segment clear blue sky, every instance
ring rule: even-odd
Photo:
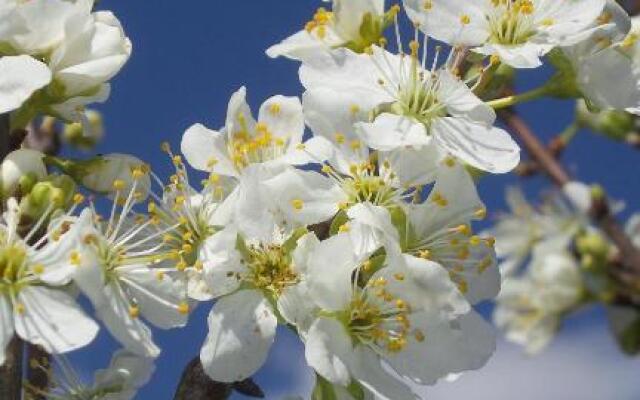
[[[113,82],[112,96],[108,103],[99,107],[106,119],[107,135],[98,152],[129,152],[149,162],[160,176],[166,176],[171,165],[159,149],[161,141],[168,140],[177,150],[183,130],[193,123],[201,122],[215,129],[222,124],[230,94],[242,85],[248,86],[249,100],[255,110],[265,98],[275,94],[300,95],[302,90],[297,78],[297,64],[286,60],[271,60],[263,53],[267,47],[302,27],[321,3],[317,0],[275,1],[114,1],[104,0],[99,7],[112,10],[121,20],[134,46],[133,55],[129,63]],[[638,152],[585,132],[580,134],[567,152],[564,158],[576,177],[587,182],[602,182],[614,197],[627,200],[628,210],[638,210],[640,190],[638,170]],[[198,352],[206,332],[206,317],[211,304],[203,304],[192,316],[189,326],[185,329],[156,333],[156,339],[164,350],[158,361],[158,369],[151,383],[139,395],[140,399],[171,399],[183,366]],[[279,398],[280,394],[295,393],[296,384],[292,381],[301,369],[300,346],[293,338],[280,335],[281,343],[265,368],[255,378],[267,390],[267,398]],[[564,101],[539,101],[521,108],[526,118],[543,137],[550,138],[570,122],[572,103]],[[111,351],[117,347],[104,332],[91,347],[73,356],[86,373],[108,364]],[[503,192],[506,184],[516,183],[517,179],[511,176],[492,176],[483,180],[479,187],[490,212],[504,208]],[[538,84],[549,71],[539,70],[521,75],[518,87],[525,88]],[[604,324],[600,313],[591,313],[577,321],[582,328],[594,325],[594,329]],[[546,181],[536,177],[529,186],[528,192],[534,194]]]

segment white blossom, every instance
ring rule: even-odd
[[[427,35],[452,45],[470,46],[477,53],[497,56],[505,63],[516,68],[533,68],[542,65],[540,58],[556,47],[573,45],[588,35],[593,24],[603,11],[605,0],[567,0],[560,2],[545,0],[482,0],[470,3],[463,0],[403,0],[409,17]]]

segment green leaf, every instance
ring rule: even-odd
[[[316,384],[312,393],[311,398],[313,400],[337,400],[337,398],[333,385],[329,382],[320,376],[321,375],[316,374]]]
[[[340,227],[349,221],[348,217],[345,211],[344,210],[340,210],[336,215],[332,221],[331,224],[330,231],[330,235],[334,235],[338,233]]]
[[[288,239],[283,243],[282,247],[286,254],[290,254],[297,246],[298,240],[303,236],[308,233],[307,227],[300,227],[294,231]]]

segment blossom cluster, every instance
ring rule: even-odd
[[[547,343],[562,314],[584,301],[583,279],[568,248],[577,236],[588,237],[582,186],[565,187],[573,206],[540,216],[513,191],[510,196],[516,217],[503,219],[491,235],[475,233],[472,225],[488,215],[475,187],[478,176],[510,172],[520,162],[520,148],[496,122],[496,109],[541,96],[583,97],[589,108],[637,113],[640,107],[635,33],[624,10],[604,0],[481,0],[404,0],[404,10],[416,30],[407,44],[401,38],[401,6],[385,7],[384,0],[333,0],[332,9],[320,8],[302,30],[268,49],[267,55],[300,61],[299,79],[305,90],[301,97],[278,95],[266,99],[254,115],[243,86],[231,96],[221,127],[215,130],[196,123],[184,132],[178,153],[165,142],[161,145],[176,171],[166,180],[156,175],[146,163],[128,154],[110,154],[79,161],[24,148],[9,153],[0,167],[3,213],[0,225],[0,365],[13,334],[55,355],[90,345],[102,325],[124,348],[114,356],[112,368],[97,375],[95,385],[81,389],[91,398],[130,398],[150,377],[153,359],[161,353],[151,330],[183,327],[197,303],[214,301],[200,358],[205,373],[216,382],[238,382],[252,376],[265,362],[279,325],[292,330],[304,342],[306,363],[317,373],[320,390],[330,398],[416,399],[416,387],[484,366],[496,347],[493,331],[473,306],[498,297],[497,324],[510,330],[510,337],[537,350]],[[0,0],[0,113],[11,113],[11,129],[26,128],[36,117],[45,115],[91,127],[84,106],[108,97],[109,81],[130,57],[131,45],[117,19],[109,12],[93,10],[93,0]],[[504,97],[504,69],[538,67],[546,56],[558,72],[547,84],[531,93]],[[530,271],[525,277],[514,273],[527,260],[535,241]],[[622,80],[616,91],[607,76],[613,63]],[[79,390],[61,382],[57,392],[63,398]],[[81,295],[93,305],[91,316],[78,304]],[[508,260],[498,267],[496,251]],[[192,169],[205,178],[194,180]],[[506,278],[501,294],[501,269]]]

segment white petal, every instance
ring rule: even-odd
[[[0,59],[0,113],[6,113],[18,108],[37,90],[49,84],[52,76],[48,67],[43,63],[29,56],[5,56]]]
[[[279,205],[279,209],[284,215],[285,220],[291,223],[304,225],[315,224],[327,221],[336,214],[339,209],[339,203],[345,201],[347,196],[339,186],[332,180],[317,172],[289,169],[264,183],[275,204]]]
[[[421,342],[411,339],[404,351],[388,355],[389,364],[400,374],[410,378],[420,384],[434,384],[438,379],[443,378],[451,374],[481,368],[493,353],[495,349],[495,337],[492,327],[479,316],[480,315],[473,311],[455,321],[450,322],[442,319],[434,313],[423,313],[413,314],[410,318],[413,327],[421,330],[425,336],[425,340]]]
[[[353,270],[360,264],[348,234],[338,234],[323,241],[318,245],[312,255],[307,273],[311,298],[321,308],[333,311],[344,310],[352,299],[352,287],[351,278]]]
[[[91,319],[87,317],[71,296],[59,290],[55,290],[44,287],[31,286],[21,290],[16,299],[24,308],[24,313],[14,313],[16,333],[25,340],[33,344],[39,345],[51,353],[62,353],[75,350],[89,344],[95,338],[99,329],[97,324]]]
[[[373,149],[384,151],[389,151],[408,146],[425,146],[429,144],[431,140],[424,125],[408,118],[392,114],[384,113],[377,117],[373,123],[366,123],[362,122],[355,125],[356,131],[366,144]]]
[[[207,375],[217,382],[231,382],[240,381],[254,374],[264,363],[274,339],[277,324],[277,320],[268,302],[259,291],[251,290],[244,290],[232,295],[221,298],[215,305],[208,318],[209,332],[201,351],[200,358]]]
[[[158,277],[157,272],[144,266],[129,266],[124,268],[121,274],[121,280],[126,283],[131,293],[135,298],[141,313],[149,322],[158,327],[164,329],[168,329],[185,326],[187,319],[187,315],[180,313],[179,310],[180,303],[184,301],[184,285],[179,281],[175,281],[169,276],[165,274],[162,278]]]
[[[501,61],[515,68],[527,69],[528,68],[536,68],[542,65],[541,57],[550,51],[554,47],[551,45],[546,45],[527,42],[520,45],[512,45],[486,44],[479,48],[474,49],[474,51],[485,55],[495,55],[499,56]]]
[[[358,346],[353,356],[357,359],[353,368],[353,375],[364,387],[376,395],[376,398],[388,400],[411,400],[420,398],[414,394],[407,384],[393,376],[382,367],[381,360],[373,351],[368,348],[363,346]],[[426,358],[423,362],[427,363]]]
[[[321,40],[315,35],[304,30],[298,32],[285,39],[279,43],[267,49],[266,54],[272,58],[283,56],[296,60],[304,60],[322,51],[330,51],[332,47],[342,44],[343,40],[331,29],[327,29],[325,38]]]
[[[399,187],[403,187],[429,184],[435,180],[437,170],[442,157],[440,150],[433,140],[431,144],[417,148],[403,148],[388,152],[380,152],[381,161],[388,161],[389,165],[389,170],[393,172],[397,178],[397,182],[393,183]]]
[[[338,92],[350,92],[357,101],[354,105],[366,112],[379,104],[394,101],[393,97],[380,87],[377,80],[382,77],[381,73],[372,61],[369,55],[360,55],[346,49],[339,49],[329,53],[319,53],[305,60],[300,70],[300,79],[305,89],[326,88],[332,89]],[[399,57],[389,54],[389,59],[395,62]]]
[[[431,6],[427,11],[424,7],[424,0],[404,0],[405,9],[412,22],[419,24],[419,29],[429,36],[452,45],[476,46],[485,42],[490,34],[485,10],[489,11],[489,1],[468,2],[459,0],[434,0],[430,2]],[[469,16],[469,23],[464,25],[461,21],[463,16]]]
[[[0,298],[0,366],[4,364],[6,356],[5,355],[5,350],[14,335],[14,320],[12,306],[10,299],[3,294]]]
[[[239,287],[240,283],[237,275],[246,272],[246,267],[242,263],[242,257],[236,249],[236,245],[238,238],[237,230],[232,225],[208,238],[203,245],[198,258],[204,263],[204,277],[207,283],[210,294],[215,298],[231,293]]]
[[[304,337],[314,321],[317,313],[318,309],[309,299],[308,288],[304,281],[296,285],[284,289],[277,301],[277,307],[282,317],[289,323],[293,325],[298,329],[298,333]]]
[[[250,108],[246,100],[246,87],[242,87],[232,95],[229,102],[228,107],[225,128],[230,140],[236,133],[245,132],[248,134],[252,134],[256,131],[255,126],[256,123],[254,119]]]
[[[398,231],[392,223],[390,214],[386,208],[379,206],[375,206],[367,202],[357,204],[349,208],[347,214],[351,220],[349,234],[353,244],[355,253],[365,257],[373,253],[381,247],[385,247],[388,252],[399,252],[399,236]]]
[[[307,363],[320,375],[327,380],[332,383],[343,386],[348,386],[350,382],[349,366],[354,356],[352,342],[343,325],[335,319],[323,317],[316,319],[309,330],[305,346],[305,355]]]
[[[228,176],[237,176],[237,172],[228,155],[226,136],[224,133],[211,130],[200,124],[195,124],[184,133],[181,144],[181,151],[187,161],[193,168],[204,171],[213,172]]]
[[[478,169],[493,173],[505,173],[510,171],[518,165],[520,158],[520,149],[507,132],[501,129],[473,123],[460,118],[445,117],[436,120],[433,125],[433,131],[438,144],[457,157]]]
[[[487,125],[493,125],[496,119],[496,115],[492,108],[488,106],[472,92],[470,88],[460,79],[456,77],[446,69],[438,74],[438,80],[440,83],[440,88],[437,93],[439,101],[446,105],[447,110],[449,114],[455,117],[466,117],[471,121],[483,123]]]
[[[276,137],[281,138],[287,141],[289,149],[294,149],[302,140],[305,127],[301,101],[296,97],[287,97],[278,95],[272,97],[263,103],[260,109],[258,121],[266,126],[269,132]]]

